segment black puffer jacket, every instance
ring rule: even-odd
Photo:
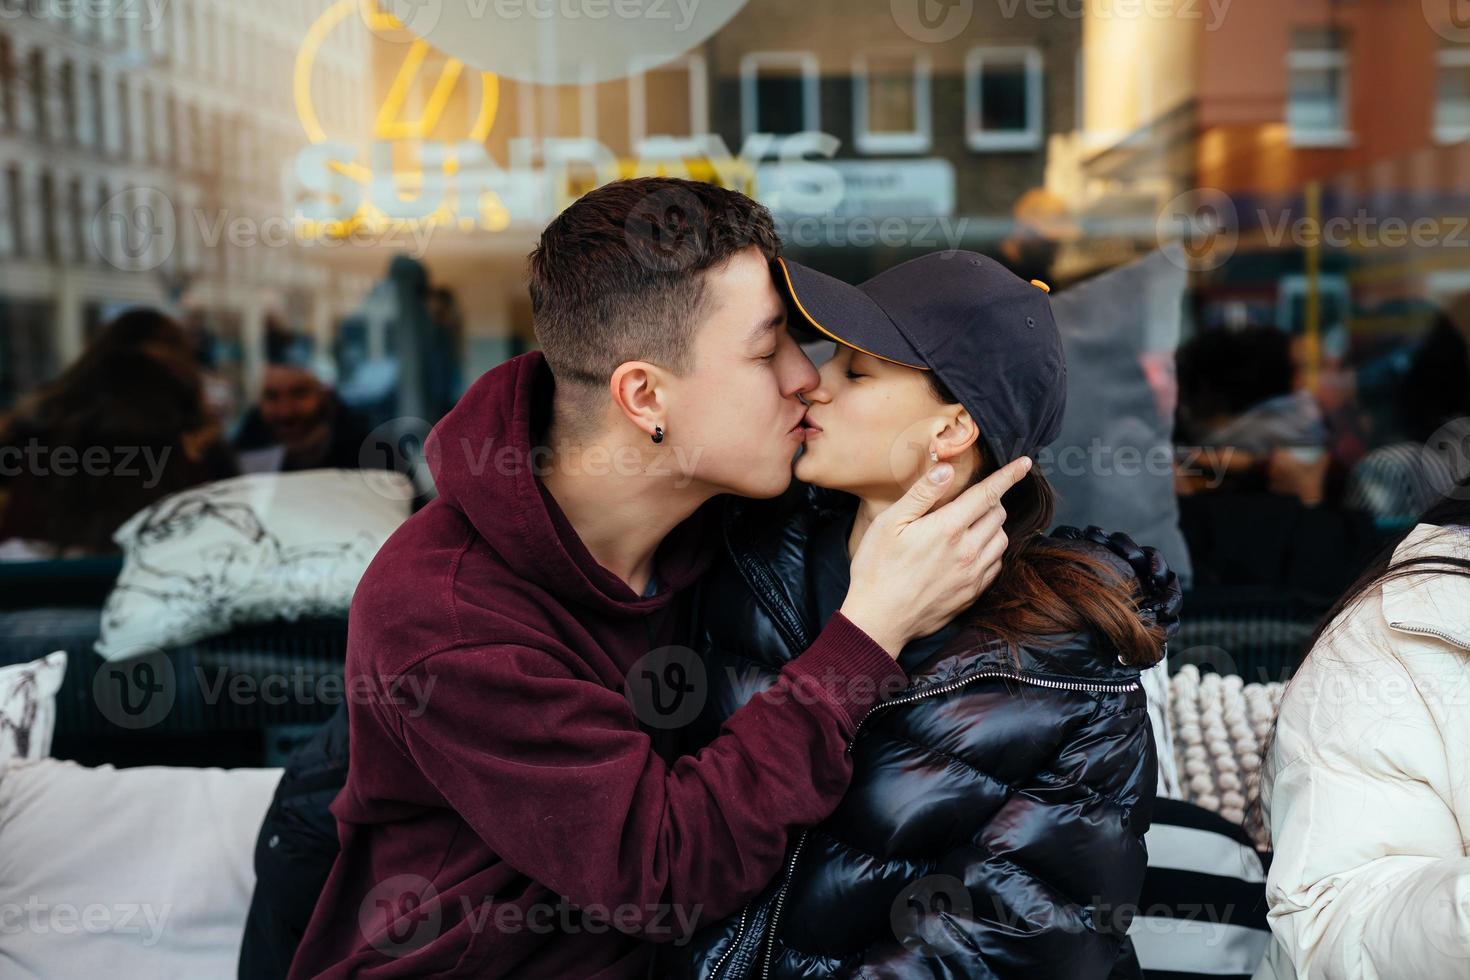
[[[877,706],[860,724],[853,741],[854,771],[851,787],[836,811],[792,846],[784,873],[740,914],[701,930],[688,945],[663,949],[655,974],[662,977],[966,977],[1059,980],[1141,976],[1126,933],[1147,865],[1142,837],[1150,824],[1157,761],[1139,675],[1097,637],[1075,634],[1054,645],[1024,645],[1015,656],[1001,644],[941,644],[919,663],[901,657],[912,683],[902,694]],[[813,542],[846,539],[852,498],[800,487],[795,505],[732,500],[727,517],[728,556],[706,581],[702,627],[711,693],[691,740],[707,739],[817,633]],[[1176,631],[1182,597],[1175,577],[1155,551],[1091,528],[1055,531],[1139,582],[1141,615]]]

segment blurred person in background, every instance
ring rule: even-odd
[[[0,477],[8,489],[0,510],[0,556],[12,560],[37,560],[116,553],[111,534],[135,513],[170,493],[234,474],[226,452],[220,452],[221,426],[204,402],[199,372],[186,353],[181,329],[165,316],[151,311],[134,311],[109,324],[69,369],[31,396],[0,424]]]
[[[1068,203],[1059,195],[1042,187],[1035,187],[1022,194],[1013,205],[1011,232],[988,254],[1025,281],[1039,279],[1055,289],[1058,285],[1053,279],[1058,254],[1063,245],[1081,238],[1081,230]]]
[[[1464,977],[1470,960],[1470,926],[1464,897],[1470,893],[1470,866],[1464,829],[1470,821],[1470,717],[1462,700],[1470,687],[1470,484],[1456,487],[1386,548],[1327,614],[1310,645],[1310,652],[1288,685],[1264,757],[1261,804],[1270,828],[1274,855],[1266,882],[1269,924],[1276,939],[1257,980],[1443,980]]]
[[[462,355],[463,321],[457,298],[451,289],[441,286],[430,289],[427,299],[427,309],[430,325],[425,367],[426,381],[426,400],[433,420],[437,421],[451,409],[457,400],[462,388]]]
[[[1273,326],[1205,329],[1181,347],[1176,357],[1180,393],[1176,429],[1178,460],[1176,488],[1180,498],[1180,520],[1194,564],[1196,585],[1265,586],[1327,603],[1344,589],[1376,545],[1372,522],[1357,512],[1342,509],[1333,488],[1342,484],[1328,447],[1330,436],[1322,411],[1312,392],[1299,384],[1290,336]]]
[[[267,359],[257,403],[243,417],[232,441],[243,472],[290,472],[320,468],[361,468],[392,467],[394,454],[367,446],[370,433],[365,419],[347,406],[313,368],[310,342],[303,336],[279,329],[267,333]]]
[[[1321,503],[1326,483],[1328,431],[1320,408],[1310,392],[1297,386],[1290,338],[1276,327],[1257,325],[1238,329],[1209,329],[1198,334],[1180,347],[1176,359],[1179,385],[1178,442],[1218,450],[1222,459],[1228,454],[1229,476],[1223,485],[1228,489],[1270,490],[1296,496],[1307,506]],[[1199,480],[1184,477],[1179,490],[1185,495],[1201,489]]]
[[[1449,315],[1441,311],[1423,338],[1415,346],[1408,366],[1390,402],[1394,429],[1379,447],[1367,453],[1349,472],[1344,498],[1345,506],[1371,514],[1379,530],[1396,531],[1410,525],[1450,486],[1465,479],[1470,452],[1470,347]]]

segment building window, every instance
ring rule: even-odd
[[[34,134],[42,141],[49,139],[50,134],[49,117],[47,101],[48,91],[45,56],[42,50],[36,49],[31,52],[29,59],[28,77],[31,88],[31,93]]]
[[[79,129],[78,98],[75,67],[72,62],[68,61],[62,64],[59,71],[59,86],[61,102],[61,111],[62,139],[69,144],[78,143]]]
[[[89,72],[88,81],[90,98],[91,128],[91,147],[106,154],[108,145],[106,128],[107,116],[102,73],[98,67],[92,67]]]
[[[709,132],[707,64],[701,55],[691,54],[677,60],[644,70],[638,65],[629,77],[629,119],[630,145],[635,156],[643,156],[646,143],[651,155],[702,155],[707,151],[702,138]]]
[[[855,145],[861,153],[914,153],[927,151],[932,145],[931,68],[927,53],[907,51],[876,51],[860,53],[854,61],[853,78]]]
[[[967,142],[972,150],[984,152],[997,151],[1035,150],[1042,146],[1042,94],[1043,60],[1039,49],[1027,47],[974,48],[967,54],[965,76],[965,95]]]
[[[133,129],[131,88],[125,78],[119,78],[116,87],[116,110],[117,129],[119,136],[117,147],[118,156],[122,159],[130,159],[133,151]]]
[[[743,57],[741,63],[741,102],[742,136],[747,137],[754,133],[785,135],[820,130],[818,60],[811,52],[754,52]]]
[[[1435,111],[1435,139],[1442,143],[1456,143],[1470,138],[1470,46],[1441,49],[1438,54]]]
[[[18,166],[12,165],[6,168],[4,190],[6,197],[9,225],[10,254],[25,257],[30,252],[25,207],[25,193],[21,171]]]
[[[41,172],[38,189],[40,199],[37,211],[41,225],[40,254],[47,260],[54,263],[60,261],[61,255],[56,221],[57,211],[57,201],[54,178],[50,172]]]
[[[68,241],[72,261],[79,265],[85,265],[88,260],[88,235],[87,212],[84,182],[79,178],[72,178],[68,190]]]
[[[0,35],[0,112],[3,112],[3,125],[6,130],[14,131],[17,127],[16,91],[19,84],[14,56],[14,48],[8,36]]]
[[[1299,146],[1341,146],[1350,141],[1348,121],[1348,61],[1342,33],[1334,28],[1312,28],[1293,31],[1288,59],[1288,98],[1286,116],[1292,143]]]

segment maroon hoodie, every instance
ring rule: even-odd
[[[643,598],[595,561],[533,471],[545,458],[529,452],[549,410],[552,380],[540,354],[530,352],[482,376],[434,430],[425,447],[440,495],[388,539],[362,578],[351,604],[347,661],[351,763],[347,783],[333,804],[342,847],[296,957],[289,977],[641,977],[647,972],[649,941],[676,941],[692,923],[705,923],[737,911],[778,873],[792,831],[821,821],[839,803],[852,773],[844,746],[878,690],[904,681],[890,656],[840,614],[771,689],[730,718],[720,737],[698,754],[667,762],[656,750],[623,692],[629,667],[655,647],[688,641],[687,590],[711,561],[713,501],[669,535],[654,558],[658,593]]]

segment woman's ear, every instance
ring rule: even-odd
[[[665,424],[666,409],[662,370],[654,365],[640,361],[629,361],[619,365],[612,374],[609,383],[612,400],[627,420],[650,437],[657,427]]]
[[[979,436],[978,428],[969,414],[962,407],[955,405],[942,428],[935,437],[937,455],[941,461],[953,459],[969,451],[975,444]]]

